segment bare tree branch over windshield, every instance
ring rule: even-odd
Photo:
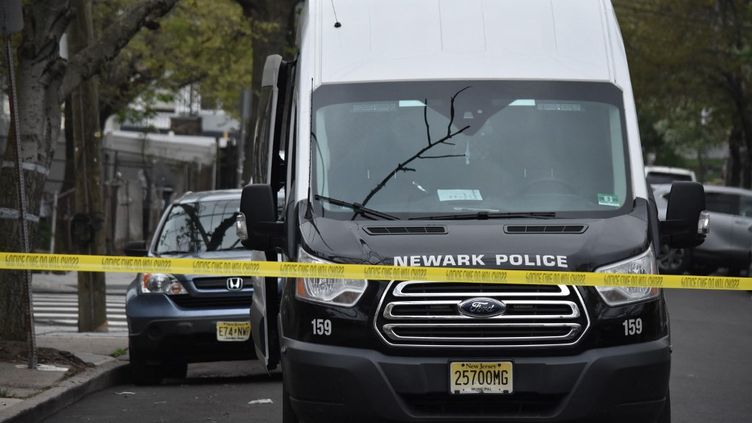
[[[456,155],[424,156],[422,155],[439,144],[454,145],[449,140],[470,128],[470,124],[454,132],[450,131],[454,122],[455,112],[455,101],[458,95],[471,87],[470,85],[458,91],[451,97],[450,106],[450,120],[448,124],[447,135],[436,141],[432,142],[430,138],[430,128],[428,123],[427,114],[428,103],[426,98],[424,105],[424,120],[427,128],[428,144],[406,160],[400,163],[372,189],[360,205],[365,206],[373,197],[377,193],[387,184],[389,180],[399,172],[414,172],[417,170],[406,166],[417,159],[436,159],[452,157],[464,157],[464,154]],[[354,219],[357,214],[353,214]]]

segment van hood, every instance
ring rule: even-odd
[[[397,265],[406,266],[476,267],[481,268],[554,270],[561,271],[592,271],[602,266],[635,256],[645,251],[651,243],[647,201],[638,199],[630,213],[609,218],[555,219],[504,219],[437,221],[338,220],[321,217],[306,219],[301,215],[300,233],[303,247],[310,254],[325,260],[340,263]]]

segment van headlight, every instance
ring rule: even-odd
[[[647,300],[655,298],[659,296],[661,291],[660,288],[648,287],[608,286],[595,286],[596,290],[607,304],[611,306],[618,306]],[[652,246],[643,253],[638,256],[616,263],[596,269],[596,272],[603,273],[636,274],[654,274],[658,273],[655,255]]]
[[[188,293],[180,282],[173,275],[157,273],[146,273],[142,275],[141,292],[147,294],[160,293],[170,295],[183,295]]]
[[[362,296],[367,287],[367,280],[319,278],[296,278],[295,294],[297,299],[330,305],[349,307],[354,306]],[[313,257],[300,248],[298,255],[298,261],[308,263],[328,263],[326,261]]]

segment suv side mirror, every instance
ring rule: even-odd
[[[272,186],[267,184],[252,184],[243,188],[240,204],[240,212],[236,220],[236,232],[243,246],[252,250],[267,251],[284,244],[283,231],[283,224],[276,221],[277,213]]]
[[[682,182],[673,182],[669,196],[666,215],[666,220],[660,223],[660,234],[666,244],[673,248],[691,248],[702,244],[708,232],[709,224],[709,217],[705,209],[705,195],[703,186],[696,182]]]
[[[126,243],[124,247],[124,252],[126,256],[142,257],[147,256],[148,252],[144,239],[139,241],[134,241]]]

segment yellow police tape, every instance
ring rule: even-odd
[[[0,269],[11,270],[25,270],[157,273],[219,275],[236,276],[294,277],[317,278],[386,280],[414,280],[444,282],[502,283],[540,285],[620,286],[726,290],[752,290],[752,278],[678,275],[619,274],[605,273],[483,269],[432,267],[406,267],[379,265],[333,264],[201,259],[132,257],[82,255],[0,253]]]

